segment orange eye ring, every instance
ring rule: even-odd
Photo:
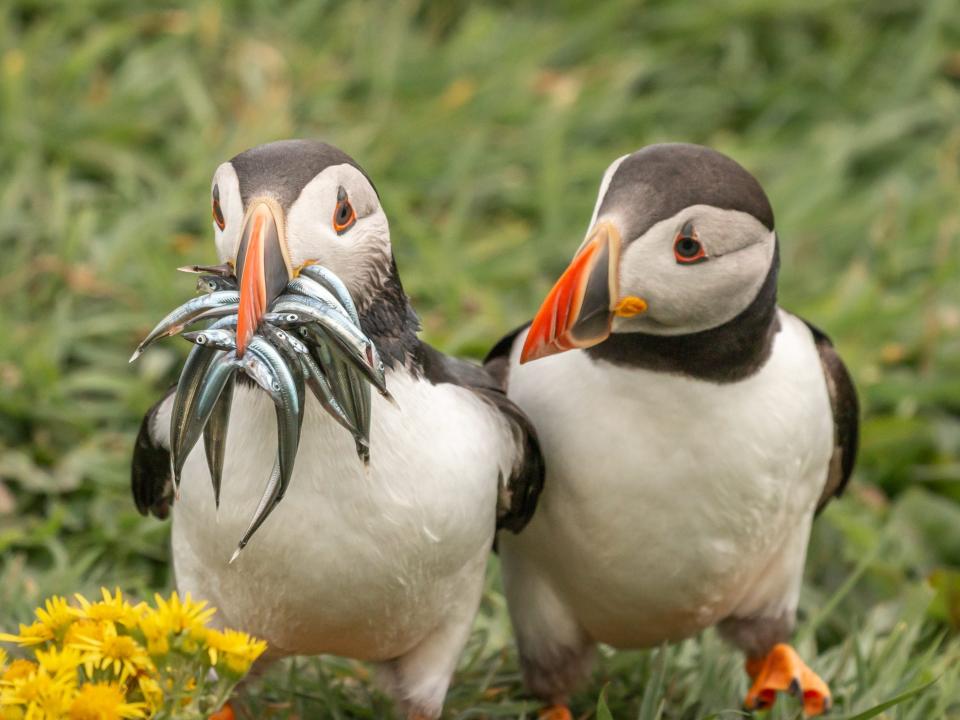
[[[212,216],[215,223],[222,232],[225,228],[225,219],[220,206],[219,199],[214,198],[212,204]]]
[[[704,261],[708,259],[705,249],[692,225],[688,223],[683,229],[675,238],[673,247],[676,262],[680,264],[693,264]]]
[[[353,226],[357,219],[356,213],[345,193],[341,193],[333,214],[332,223],[334,230],[339,234],[346,232],[349,228]]]

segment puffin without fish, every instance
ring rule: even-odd
[[[757,181],[732,159],[707,148],[684,144],[654,145],[615,160],[604,175],[587,237],[530,325],[506,337],[493,349],[485,362],[537,428],[549,477],[535,517],[520,535],[499,540],[504,582],[527,687],[553,707],[548,717],[570,717],[564,705],[571,690],[589,672],[595,643],[636,649],[685,638],[713,625],[745,653],[752,684],[745,703],[749,710],[769,706],[781,690],[802,695],[806,714],[820,714],[832,704],[828,687],[785,643],[793,629],[811,524],[816,513],[845,486],[853,468],[858,438],[858,404],[851,378],[826,335],[777,306],[778,243],[770,203]]]
[[[487,558],[497,528],[522,529],[534,510],[544,473],[535,432],[483,367],[446,357],[417,338],[419,323],[402,288],[393,257],[387,220],[372,182],[348,155],[324,143],[301,140],[270,143],[242,153],[218,168],[212,182],[214,228],[219,259],[241,268],[239,342],[252,336],[266,309],[302,266],[316,261],[342,278],[355,302],[361,326],[381,355],[393,403],[374,393],[372,400],[368,467],[357,456],[354,438],[309,396],[306,403],[299,453],[285,502],[279,505],[238,560],[228,565],[235,541],[251,515],[277,455],[276,421],[270,397],[239,377],[231,406],[219,512],[215,506],[202,444],[196,446],[183,465],[179,497],[173,513],[172,552],[178,588],[217,606],[223,624],[245,630],[269,641],[268,660],[294,654],[336,654],[375,662],[385,688],[408,718],[436,718],[480,601]],[[168,432],[172,399],[169,394],[144,417],[133,458],[132,485],[138,509],[165,518],[173,503]]]

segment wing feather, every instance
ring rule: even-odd
[[[817,512],[821,511],[832,498],[842,495],[849,481],[855,464],[859,440],[859,403],[857,393],[849,372],[836,351],[829,337],[817,327],[804,320],[813,335],[823,368],[832,410],[835,430],[834,450],[831,460],[826,483],[818,503]]]
[[[143,515],[151,514],[162,519],[168,517],[173,498],[173,488],[169,444],[158,424],[157,420],[163,406],[172,396],[177,388],[174,384],[162,398],[149,409],[142,420],[134,448],[131,470],[131,489],[137,509]]]

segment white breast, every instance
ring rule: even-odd
[[[275,413],[268,397],[258,390],[237,387],[231,418],[219,522],[201,446],[190,455],[183,474],[182,495],[174,510],[173,546],[178,586],[212,602],[221,610],[221,621],[265,637],[275,652],[306,654],[331,653],[375,660],[396,657],[414,645],[441,621],[449,601],[467,577],[483,573],[494,530],[498,470],[509,467],[507,427],[492,408],[461,387],[412,379],[406,372],[388,373],[388,385],[398,405],[394,407],[373,393],[370,467],[364,470],[349,434],[326,416],[312,396],[308,401],[300,449],[288,494],[233,565],[227,563],[258,502],[276,453]]]
[[[797,318],[781,312],[781,324],[769,361],[758,373],[739,383],[717,384],[592,361],[583,351],[568,352],[519,367],[512,357],[509,396],[528,413],[538,430],[547,465],[546,486],[532,524],[519,537],[501,537],[505,577],[511,603],[535,604],[537,595],[569,610],[594,639],[623,647],[647,646],[689,635],[733,613],[747,614],[795,605],[811,517],[825,481],[833,434],[831,411],[821,367],[809,330]]]

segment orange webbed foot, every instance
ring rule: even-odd
[[[538,720],[573,720],[573,717],[568,707],[564,705],[553,705],[543,708],[538,714]]]
[[[219,710],[209,716],[208,720],[235,720],[235,713],[230,703],[228,702]]]
[[[791,646],[782,643],[775,646],[765,658],[748,659],[746,666],[747,672],[755,680],[746,697],[744,705],[749,710],[765,709],[772,706],[778,692],[788,692],[802,699],[805,716],[809,717],[821,715],[830,709],[832,702],[830,690],[826,683],[802,661],[797,653]]]

